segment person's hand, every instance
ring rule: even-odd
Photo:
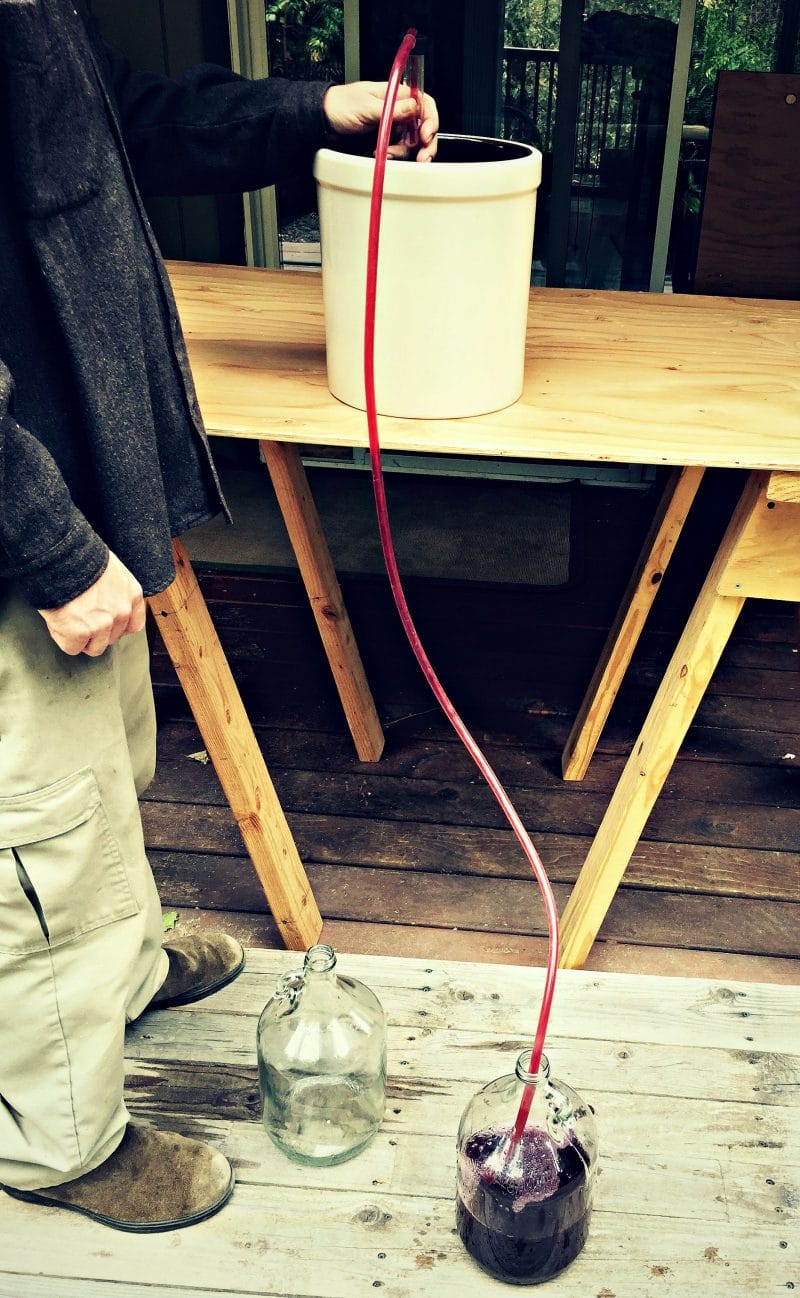
[[[114,644],[125,635],[141,630],[145,623],[146,608],[141,586],[131,573],[114,554],[110,552],[108,565],[99,579],[79,596],[57,609],[38,610],[45,621],[51,637],[61,650],[72,657],[82,652],[94,657],[100,656],[110,644]]]
[[[439,126],[438,113],[434,99],[428,95],[422,95],[422,107],[407,85],[400,84],[393,114],[394,133],[389,155],[393,157],[406,157],[414,155],[417,162],[430,162],[436,154],[437,134]],[[330,130],[336,134],[363,134],[376,129],[380,119],[387,87],[386,82],[355,82],[329,87],[323,99],[323,110]],[[419,147],[415,151],[404,139],[404,127],[418,122]]]

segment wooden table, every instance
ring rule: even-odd
[[[531,292],[525,384],[521,401],[495,414],[459,420],[381,420],[381,441],[385,449],[476,456],[626,462],[674,466],[656,517],[566,747],[563,762],[565,779],[582,778],[705,469],[711,466],[749,469],[748,482],[563,914],[563,961],[572,967],[583,963],[747,595],[796,601],[800,590],[800,303],[781,301],[539,289]],[[326,385],[321,280],[315,275],[176,263],[170,268],[205,420],[212,433],[260,440],[359,756],[376,761],[383,746],[382,732],[300,458],[300,445],[367,446],[365,415],[332,399]],[[184,645],[192,627],[177,625],[172,653],[201,692],[202,678]],[[312,901],[299,861],[291,858],[294,897]],[[224,735],[214,735],[214,763],[230,766]],[[250,827],[247,790],[238,789],[240,824]],[[278,847],[288,834],[275,801]],[[160,607],[169,628],[174,608]]]
[[[542,972],[511,967],[340,955],[339,968],[374,987],[389,1019],[389,1082],[385,1123],[366,1152],[334,1169],[305,1169],[283,1158],[261,1128],[255,1060],[256,1019],[279,974],[298,962],[287,952],[251,951],[244,975],[220,993],[191,1007],[151,1013],[129,1031],[127,1041],[128,1103],[135,1117],[217,1143],[236,1166],[234,1197],[220,1214],[185,1231],[153,1236],[125,1235],[64,1211],[35,1208],[0,1195],[0,1298],[185,1298],[251,1294],[311,1298],[480,1298],[510,1292],[476,1268],[453,1231],[455,1140],[460,1114],[475,1089],[509,1070],[534,1029]],[[800,1286],[798,1217],[800,1210],[800,990],[792,987],[565,971],[560,974],[547,1049],[554,1075],[573,1085],[597,1111],[600,1153],[593,1217],[587,1246],[572,1266],[541,1292],[559,1298],[767,1298]]]

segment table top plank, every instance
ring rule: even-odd
[[[255,1085],[255,1023],[280,974],[297,965],[297,953],[252,951],[245,974],[214,997],[183,1009],[152,1013],[128,1033],[129,1104],[139,1118],[217,1142],[238,1170],[235,1194],[223,1213],[184,1232],[139,1237],[110,1232],[76,1215],[57,1211],[46,1214],[47,1249],[42,1251],[43,1212],[0,1195],[0,1298],[36,1298],[51,1292],[70,1298],[178,1298],[192,1295],[259,1294],[285,1298],[365,1298],[379,1287],[387,1298],[480,1298],[505,1291],[473,1265],[453,1231],[455,1133],[459,1112],[476,1087],[508,1068],[533,1024],[541,970],[340,954],[340,969],[372,985],[384,1003],[391,1026],[389,1102],[382,1130],[364,1154],[337,1168],[303,1169],[280,1156],[260,1126]],[[589,1242],[578,1260],[547,1288],[557,1297],[684,1298],[688,1292],[723,1298],[751,1298],[798,1284],[795,1240],[800,1194],[798,987],[564,971],[558,980],[558,1032],[549,1048],[555,1067],[597,1107],[600,1136],[600,1172]],[[742,1026],[776,1043],[772,1051],[742,1048]],[[766,1080],[785,1094],[764,1105],[754,1087]],[[722,1080],[711,1085],[715,1065],[722,1066]],[[698,1073],[712,1088],[704,1095]]]
[[[455,455],[735,467],[800,471],[800,302],[630,293],[594,290],[532,289],[525,384],[521,400],[501,412],[467,419],[419,420],[384,418],[379,423],[384,449]],[[362,448],[368,444],[365,415],[333,399],[326,385],[321,277],[313,274],[172,262],[169,267],[206,424],[213,434]]]

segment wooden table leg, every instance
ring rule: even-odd
[[[176,579],[166,590],[148,601],[209,753],[278,927],[288,948],[303,950],[317,942],[322,928],[321,917],[288,825],[184,547],[175,540]]]
[[[776,505],[766,497],[767,474],[752,473],[683,633],[570,896],[562,918],[562,966],[579,967],[584,963],[641,834],[747,596],[787,599],[800,599],[800,504]]]
[[[260,443],[328,660],[360,761],[378,761],[383,750],[384,737],[313,499],[298,448],[290,444],[264,440]]]
[[[704,473],[702,468],[691,467],[672,470],[644,544],[562,754],[562,773],[565,780],[583,779],[638,641]]]

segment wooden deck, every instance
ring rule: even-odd
[[[279,972],[298,964],[298,954],[279,950],[276,930],[166,655],[155,645],[154,671],[161,724],[159,771],[143,805],[146,839],[166,910],[177,910],[180,929],[224,926],[250,945],[247,973],[215,997],[194,1006],[149,1015],[128,1034],[128,1101],[135,1117],[218,1143],[236,1165],[238,1188],[223,1213],[187,1231],[152,1237],[125,1236],[71,1214],[38,1210],[0,1195],[0,1298],[168,1298],[259,1293],[280,1298],[409,1298],[502,1292],[469,1261],[453,1231],[454,1140],[460,1111],[475,1088],[508,1069],[534,1029],[545,949],[542,908],[517,844],[430,697],[407,648],[382,579],[346,578],[343,588],[389,742],[376,766],[356,761],[299,579],[207,571],[202,584],[326,921],[324,936],[341,952],[341,965],[376,989],[390,1016],[389,1100],[385,1125],[368,1151],[342,1168],[309,1173],[279,1156],[259,1124],[255,1023]],[[597,1107],[602,1167],[589,1243],[579,1260],[547,1290],[566,1298],[756,1298],[798,1288],[797,1223],[800,1188],[799,793],[798,625],[788,606],[754,601],[745,609],[584,971],[561,974],[548,1048],[552,1068]],[[564,903],[739,486],[738,475],[712,474],[702,490],[587,778],[578,785],[560,779],[560,751],[654,507],[653,496],[601,487],[584,492],[584,581],[562,592],[421,582],[410,585],[409,600],[432,659],[525,818]]]
[[[109,1230],[69,1212],[36,1208],[0,1196],[0,1298],[173,1298],[255,1294],[286,1298],[364,1298],[377,1290],[388,1298],[480,1298],[506,1291],[471,1262],[454,1231],[455,1134],[462,1109],[476,1088],[510,1070],[534,1023],[541,973],[499,966],[342,956],[340,967],[376,989],[389,1018],[389,1084],[385,1123],[366,1152],[337,1168],[304,1170],[275,1150],[260,1123],[255,1051],[256,1021],[279,973],[297,965],[296,953],[256,951],[238,981],[197,1006],[149,1014],[128,1033],[128,1096],[135,1117],[216,1142],[235,1163],[238,1184],[226,1209],[208,1221],[174,1234],[137,1237]],[[775,985],[565,971],[560,979],[547,1047],[554,1075],[572,1084],[597,1111],[601,1159],[589,1238],[582,1255],[545,1290],[562,1298],[751,1298],[781,1294],[800,1285],[796,1229],[800,1196],[800,1091],[799,990]]]
[[[492,799],[431,698],[405,643],[384,579],[343,578],[343,590],[387,736],[387,751],[378,765],[357,762],[298,578],[207,572],[200,579],[324,916],[324,937],[340,950],[527,964],[544,959],[543,914],[526,863]],[[746,607],[590,957],[589,968],[796,982],[800,947],[800,687],[797,619],[786,604],[751,601]],[[581,784],[565,784],[560,777],[561,749],[655,505],[655,495],[600,487],[584,489],[585,569],[583,581],[561,592],[418,581],[409,585],[409,601],[433,662],[522,813],[563,903],[594,833],[742,481],[739,474],[714,471],[705,481],[588,775]],[[195,756],[203,748],[167,658],[157,645],[154,662],[161,727],[159,771],[144,804],[145,833],[165,908],[178,910],[180,926],[223,924],[254,947],[280,944],[213,770]]]

